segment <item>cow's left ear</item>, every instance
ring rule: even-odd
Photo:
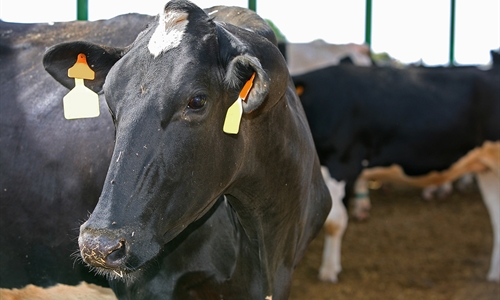
[[[85,80],[84,84],[97,93],[101,92],[106,76],[111,68],[123,55],[125,49],[119,48],[105,47],[87,42],[78,41],[76,42],[69,42],[56,45],[47,50],[43,58],[43,64],[48,73],[52,75],[56,80],[69,89],[72,89],[75,85],[75,79],[68,77],[68,70],[76,63],[78,55],[82,53],[86,55],[88,65],[95,73],[95,80]]]
[[[228,66],[225,81],[233,88],[242,88],[251,77],[254,72],[256,74],[253,82],[253,86],[248,95],[246,100],[242,104],[244,113],[249,113],[257,109],[264,101],[269,93],[270,83],[270,79],[268,75],[262,67],[258,59],[255,57],[248,54],[238,55],[232,59]]]

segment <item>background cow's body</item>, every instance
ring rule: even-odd
[[[322,69],[294,77],[295,84],[304,88],[301,97],[309,121],[321,162],[328,167],[333,178],[346,181],[349,193],[363,168],[400,166],[406,176],[421,176],[433,171],[445,171],[476,147],[483,146],[483,141],[500,141],[500,70],[496,68],[484,71],[472,67],[454,68],[409,68],[405,69],[383,68],[367,68],[348,65]],[[487,277],[491,280],[500,280],[500,218],[497,212],[500,208],[500,200],[494,198],[498,183],[489,187],[490,192],[483,191],[483,197],[491,215],[495,239],[490,271]],[[492,170],[490,166],[484,165],[477,170]],[[494,182],[487,177],[484,181]],[[480,184],[483,190],[488,187]]]
[[[473,68],[412,68],[406,69],[384,68],[369,68],[345,65],[318,70],[304,75],[294,76],[295,84],[304,86],[304,91],[301,97],[311,128],[322,164],[327,164],[334,178],[349,181],[351,185],[364,167],[400,165],[408,176],[422,175],[434,170],[445,170],[469,151],[487,140],[498,140],[500,136],[500,104],[498,100],[498,85],[494,85],[498,77],[498,70],[483,71]]]
[[[112,152],[114,128],[105,103],[101,97],[101,116],[94,119],[68,121],[63,118],[62,97],[69,91],[57,83],[43,69],[42,58],[45,51],[49,46],[62,41],[79,39],[123,47],[130,43],[153,17],[131,14],[104,21],[88,22],[73,22],[50,24],[20,24],[0,22],[0,69],[3,77],[0,83],[0,189],[0,287],[21,287],[30,283],[43,286],[49,286],[57,283],[76,284],[82,280],[106,282],[97,278],[71,256],[78,248],[76,239],[80,223],[86,218],[97,202]]]
[[[291,276],[307,245],[321,227],[331,205],[327,189],[321,177],[319,162],[302,107],[293,87],[285,62],[271,36],[267,36],[270,27],[263,20],[255,27],[255,13],[245,10],[236,17],[220,9],[208,10],[208,15],[189,1],[170,1],[156,21],[127,49],[108,48],[85,42],[63,43],[48,50],[44,58],[45,68],[62,84],[72,87],[65,73],[79,53],[84,53],[98,74],[92,88],[98,91],[106,78],[105,93],[116,126],[116,144],[101,197],[90,218],[80,228],[79,243],[83,259],[114,281],[112,285],[118,296],[125,298],[208,299],[243,297],[255,299],[285,299],[289,292]],[[244,84],[253,75],[253,86],[242,105],[243,114],[239,134],[229,135],[222,131],[226,111],[237,98]]]

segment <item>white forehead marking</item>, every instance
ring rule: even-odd
[[[150,53],[156,57],[163,52],[176,47],[180,44],[187,25],[189,21],[187,20],[188,14],[184,12],[169,11],[165,13],[160,14],[159,23],[149,42],[148,47]]]

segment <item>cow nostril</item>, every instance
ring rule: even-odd
[[[116,247],[109,252],[105,259],[108,266],[116,266],[120,264],[122,260],[126,257],[126,253],[125,240],[122,239]]]

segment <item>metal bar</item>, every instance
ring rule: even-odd
[[[371,33],[372,27],[371,29],[372,23],[372,0],[366,0],[366,4],[365,23],[365,44],[368,45],[369,48],[371,48]]]
[[[455,65],[454,51],[455,45],[455,20],[456,2],[455,0],[451,0],[451,7],[450,28],[450,34],[449,55],[449,65],[451,66]]]
[[[88,0],[77,0],[77,20],[88,20]]]
[[[253,11],[256,12],[256,0],[248,0],[248,8]]]

